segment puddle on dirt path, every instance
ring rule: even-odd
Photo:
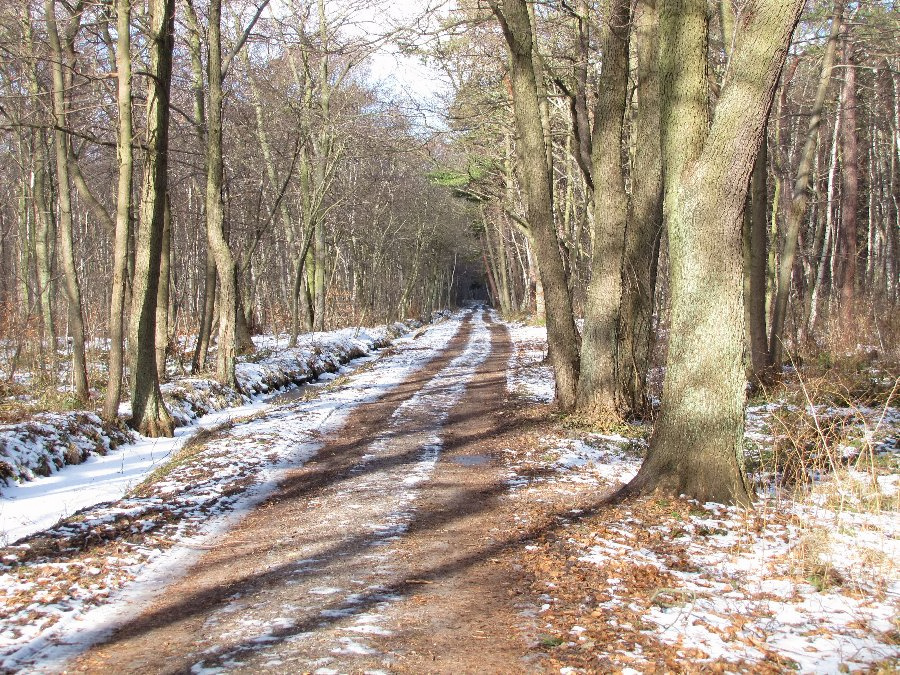
[[[269,403],[280,405],[304,400],[309,396],[314,395],[316,391],[320,390],[325,382],[314,381],[309,383],[298,385],[287,391],[274,397]]]
[[[462,455],[449,458],[449,461],[460,465],[470,467],[481,466],[489,464],[491,460],[491,456],[486,454],[477,454],[475,455]]]

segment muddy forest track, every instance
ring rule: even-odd
[[[310,672],[331,673],[379,671],[422,672],[521,672],[538,668],[521,660],[525,649],[517,628],[525,620],[510,602],[510,584],[496,558],[503,555],[501,520],[503,480],[494,457],[500,450],[506,407],[506,368],[511,349],[507,330],[486,312],[476,311],[465,318],[444,351],[375,402],[357,407],[339,432],[326,441],[314,460],[288,474],[275,493],[220,539],[180,579],[169,586],[141,614],[73,663],[69,672]]]

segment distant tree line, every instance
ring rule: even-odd
[[[0,324],[11,359],[10,378],[20,363],[42,374],[48,386],[56,387],[59,338],[70,338],[72,381],[77,398],[86,403],[94,391],[105,391],[104,416],[116,417],[124,383],[130,388],[135,427],[150,435],[170,434],[173,428],[158,391],[179,337],[198,336],[188,369],[196,373],[214,366],[219,381],[236,387],[235,356],[253,349],[252,331],[288,331],[293,342],[301,332],[429,313],[467,293],[480,256],[470,231],[471,213],[429,180],[435,141],[419,130],[394,94],[380,90],[368,75],[368,59],[391,35],[366,35],[349,25],[361,3],[290,0],[269,9],[267,0],[153,0],[142,4],[126,0],[4,0],[0,5],[0,193],[0,301],[6,310]],[[211,345],[215,347],[215,363],[206,364]],[[108,338],[109,352],[95,348]]]

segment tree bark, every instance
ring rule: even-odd
[[[764,133],[759,152],[754,164],[751,182],[748,221],[749,229],[748,248],[748,256],[746,260],[748,291],[746,299],[752,374],[753,379],[757,381],[764,377],[770,368],[769,353],[766,325],[766,278],[767,256],[768,198],[767,178],[768,165],[767,139]]]
[[[715,118],[707,135],[706,68],[708,31],[705,0],[663,0],[660,18],[664,168],[666,188],[664,211],[669,235],[671,311],[670,342],[660,416],[652,435],[648,454],[636,478],[620,492],[620,497],[659,490],[700,500],[748,504],[751,499],[742,468],[745,394],[742,230],[749,180],[789,41],[804,0],[749,0],[741,17],[730,68],[717,104]]]
[[[502,27],[510,55],[510,78],[512,87],[514,115],[519,136],[518,151],[526,197],[528,220],[534,241],[545,302],[549,355],[556,377],[556,395],[561,410],[568,411],[574,409],[579,371],[579,348],[570,295],[553,216],[553,197],[550,169],[547,163],[542,118],[535,71],[531,22],[525,0],[491,0],[491,6]]]
[[[317,216],[314,227],[314,307],[314,331],[325,331],[326,292],[327,248],[325,225],[322,219]]]
[[[198,337],[192,362],[192,373],[196,374],[205,370],[208,352],[215,316],[215,309],[217,290],[217,269],[212,252],[207,250],[204,284],[203,307]]]
[[[165,205],[163,223],[159,278],[157,294],[155,338],[156,346],[156,361],[157,371],[160,382],[167,381],[166,360],[169,343],[169,315],[171,288],[172,222],[171,201],[167,195]]]
[[[507,315],[512,315],[514,303],[512,293],[509,276],[507,250],[504,228],[501,220],[496,226],[497,232],[497,245],[496,249],[497,259],[497,266],[499,273],[499,291],[501,295],[501,306],[504,307],[503,312]]]
[[[592,171],[594,186],[594,242],[591,279],[588,288],[581,356],[581,372],[578,384],[578,410],[602,425],[611,426],[621,420],[617,402],[618,384],[619,312],[622,290],[622,265],[628,209],[622,151],[629,65],[630,0],[613,0],[604,26],[601,47],[604,58],[594,115]]]
[[[116,0],[117,31],[116,58],[117,80],[118,129],[117,140],[118,180],[112,286],[109,331],[110,346],[109,363],[109,378],[104,405],[103,415],[106,420],[117,419],[120,399],[124,366],[124,322],[128,245],[131,234],[131,219],[133,176],[133,160],[132,143],[133,139],[130,28],[131,24],[131,0]]]
[[[90,396],[87,373],[85,350],[85,334],[82,305],[82,297],[75,259],[73,233],[71,188],[69,170],[68,138],[65,131],[67,121],[65,94],[67,89],[63,69],[63,52],[55,15],[55,0],[45,0],[44,7],[51,53],[51,92],[55,126],[54,133],[58,184],[59,230],[61,242],[61,260],[64,272],[64,283],[68,304],[68,315],[69,331],[73,340],[72,351],[73,377],[76,397],[83,402],[88,401]]]
[[[217,350],[216,378],[224,385],[239,389],[235,371],[236,355],[236,328],[238,308],[236,263],[224,231],[223,178],[223,107],[224,101],[221,38],[221,0],[211,0],[209,8],[207,78],[209,91],[208,100],[206,213],[208,250],[215,260],[219,285],[219,330]]]
[[[32,207],[35,226],[34,239],[34,253],[38,300],[42,322],[43,336],[46,340],[51,362],[51,378],[55,381],[57,371],[56,364],[57,357],[56,332],[53,309],[53,296],[52,251],[55,238],[55,229],[47,180],[50,162],[48,154],[48,141],[46,132],[42,129],[36,131],[33,138],[34,156],[31,173],[32,189]],[[33,32],[30,12],[25,12],[23,19],[23,36],[26,53],[30,61],[27,81],[28,93],[36,99],[42,94],[33,39]],[[41,349],[44,349],[43,339]]]
[[[841,153],[842,202],[840,227],[837,239],[837,259],[834,292],[839,296],[840,310],[844,318],[844,326],[851,325],[854,305],[857,268],[857,240],[859,196],[859,158],[857,124],[856,64],[852,46],[845,40],[843,51],[844,55],[844,75],[841,96],[841,104],[844,120],[840,133]]]
[[[56,330],[53,309],[54,284],[52,271],[53,243],[55,236],[54,220],[52,216],[47,179],[47,173],[49,166],[47,143],[44,133],[38,133],[35,144],[36,148],[33,172],[33,206],[36,226],[34,245],[38,295],[43,327],[48,344],[51,360],[54,365],[57,357]],[[57,368],[53,367],[52,372],[55,380]]]
[[[169,102],[174,41],[175,0],[150,0],[150,75],[148,79],[146,154],[135,262],[134,285],[130,325],[131,354],[134,360],[132,367],[132,425],[142,434],[153,437],[173,435],[173,421],[166,408],[160,391],[156,357],[156,315],[167,189],[169,122]]]
[[[638,81],[637,85],[638,107],[635,122],[637,131],[635,141],[634,178],[625,237],[625,246],[622,270],[622,298],[619,318],[618,401],[622,414],[643,415],[648,412],[648,403],[646,381],[653,338],[652,320],[656,273],[662,229],[663,198],[660,127],[659,75],[657,61],[659,46],[657,2],[653,0],[638,0],[634,22],[635,37],[637,41]]]
[[[189,30],[188,43],[191,59],[191,65],[194,127],[202,147],[207,147],[205,94],[201,31],[199,20],[191,0],[185,0],[185,19]],[[207,248],[205,270],[202,312],[199,323],[198,337],[192,360],[191,373],[196,374],[206,369],[209,345],[214,324],[217,289],[217,271],[214,254]],[[204,169],[207,174],[206,155],[204,157]]]

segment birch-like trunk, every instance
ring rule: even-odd
[[[784,246],[778,266],[777,282],[773,305],[769,339],[770,363],[777,370],[781,365],[783,354],[784,327],[791,288],[792,273],[796,254],[800,227],[805,218],[812,181],[812,166],[816,151],[826,96],[831,77],[836,47],[842,26],[844,5],[842,0],[836,0],[830,33],[822,60],[822,66],[815,99],[811,109],[805,140],[793,188],[784,236]]]
[[[65,131],[67,123],[66,101],[67,81],[63,71],[64,57],[55,14],[55,0],[45,0],[44,6],[51,56],[51,94],[55,127],[54,131],[57,177],[57,193],[59,212],[60,257],[64,273],[64,284],[68,305],[68,327],[72,342],[72,361],[75,395],[81,402],[86,402],[90,396],[87,373],[85,350],[85,333],[83,316],[81,286],[78,276],[74,250],[71,189],[69,169],[68,137]],[[81,19],[76,18],[70,23],[74,24]]]
[[[117,139],[118,180],[116,210],[114,251],[109,330],[110,347],[109,360],[109,377],[103,413],[106,420],[114,420],[118,414],[124,366],[125,304],[126,281],[129,241],[131,234],[131,223],[133,172],[133,150],[132,92],[131,81],[132,72],[130,31],[131,21],[131,0],[116,0],[117,41],[116,48],[118,130]]]

